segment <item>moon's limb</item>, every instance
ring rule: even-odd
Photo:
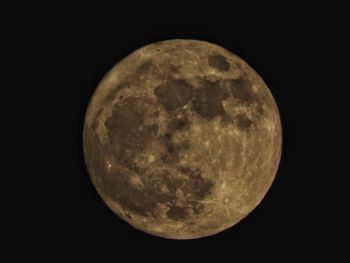
[[[95,188],[109,207],[123,219],[138,229],[159,236],[177,239],[197,238],[217,233],[237,223],[257,206],[268,190],[275,176],[280,158],[282,138],[281,125],[277,106],[267,86],[254,70],[238,57],[223,48],[202,41],[190,40],[171,40],[153,44],[137,50],[117,64],[102,80],[90,102],[86,115],[83,135],[85,160]]]

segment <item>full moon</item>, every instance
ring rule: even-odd
[[[103,78],[91,99],[86,113],[83,134],[83,145],[86,165],[94,186],[108,207],[121,218],[137,229],[158,236],[173,239],[191,239],[213,235],[233,226],[245,217],[260,203],[270,187],[276,174],[281,155],[282,133],[278,109],[270,91],[262,79],[246,62],[222,47],[204,41],[179,39],[159,42],[140,48],[116,64]]]

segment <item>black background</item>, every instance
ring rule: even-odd
[[[333,94],[339,92],[337,80],[332,70],[337,66],[336,72],[339,76],[342,68],[333,61],[339,56],[338,49],[342,41],[336,37],[339,30],[342,35],[341,24],[342,16],[328,6],[274,6],[269,8],[262,6],[239,7],[236,2],[225,5],[217,3],[190,5],[186,3],[165,2],[156,4],[136,3],[129,5],[91,6],[87,4],[67,7],[49,6],[25,29],[21,41],[27,43],[31,64],[40,64],[41,69],[32,74],[39,75],[38,88],[34,85],[30,88],[36,91],[35,100],[31,99],[30,103],[35,110],[37,123],[41,124],[39,132],[31,132],[33,124],[28,118],[23,120],[29,132],[39,136],[30,150],[31,162],[38,163],[45,179],[41,179],[39,185],[46,193],[38,199],[40,219],[32,221],[39,225],[30,237],[43,232],[42,243],[56,251],[50,255],[75,255],[80,261],[96,254],[98,258],[108,256],[110,260],[124,262],[123,254],[130,260],[136,256],[143,260],[163,259],[194,260],[233,261],[243,259],[275,259],[282,261],[319,257],[329,253],[337,240],[336,223],[330,223],[330,218],[338,218],[337,209],[338,204],[326,196],[338,195],[332,186],[338,170],[329,163],[334,156],[330,149],[335,141],[328,138],[342,135],[334,131],[342,119],[330,109],[337,109],[341,98],[334,99]],[[108,209],[93,187],[85,166],[82,149],[82,131],[84,116],[89,100],[102,77],[115,63],[136,49],[153,42],[176,38],[205,40],[219,45],[237,54],[258,72],[270,89],[280,110],[283,132],[283,146],[281,163],[275,180],[270,190],[259,206],[243,220],[235,226],[214,236],[193,240],[178,241],[159,238],[134,229]],[[24,19],[19,28],[29,21]],[[43,150],[37,155],[39,145]]]

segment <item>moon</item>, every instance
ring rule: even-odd
[[[83,143],[85,162],[93,184],[99,194],[110,209],[133,227],[156,236],[173,239],[192,239],[213,235],[233,226],[245,217],[260,203],[274,180],[281,156],[282,132],[278,108],[270,91],[260,76],[242,59],[220,46],[203,41],[178,39],[159,42],[142,47],[126,57],[114,66],[104,77],[93,94],[86,113],[83,134]]]

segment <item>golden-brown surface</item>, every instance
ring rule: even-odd
[[[282,134],[278,110],[271,93],[257,73],[238,57],[223,48],[203,41],[189,40],[169,40],[149,45],[136,51],[118,63],[102,80],[90,102],[86,116],[83,135],[85,160],[94,185],[105,202],[116,214],[136,228],[158,236],[177,239],[197,238],[214,234],[236,224],[257,206],[268,190],[275,176],[281,153]]]

